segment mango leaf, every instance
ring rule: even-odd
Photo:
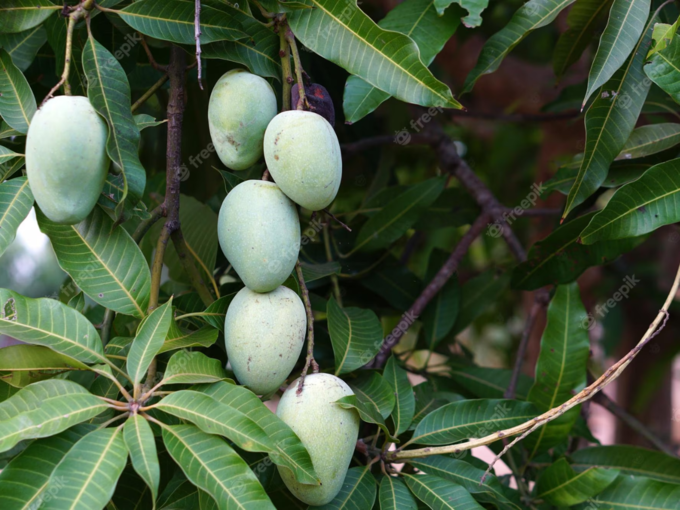
[[[416,428],[409,443],[431,445],[437,445],[448,444],[465,439],[483,437],[496,431],[516,426],[533,418],[538,414],[531,403],[512,400],[490,400],[466,400],[451,403],[435,410],[423,418]]]
[[[84,292],[97,303],[123,314],[144,318],[149,301],[150,285],[150,272],[144,255],[128,233],[120,226],[114,227],[113,221],[100,208],[96,207],[84,221],[74,225],[64,225],[53,223],[41,213],[37,213],[38,223],[42,232],[49,237],[60,265]]]
[[[677,485],[667,484],[641,477],[621,475],[603,491],[575,508],[579,510],[586,510],[588,506],[598,508],[614,508],[622,510],[636,510],[640,509],[657,510],[668,510],[675,509],[680,498],[680,489]]]
[[[598,494],[611,484],[619,474],[619,470],[593,467],[586,470],[581,473],[576,473],[571,467],[565,458],[560,458],[543,472],[537,482],[536,489],[536,497],[544,500],[551,504],[559,507],[572,506],[583,502]]]
[[[631,134],[625,145],[616,159],[633,159],[640,158],[659,153],[675,146],[680,143],[680,124],[674,123],[662,123],[638,127]]]
[[[119,198],[116,213],[117,217],[121,217],[126,199],[134,206],[143,194],[146,183],[146,172],[139,159],[138,152],[140,133],[131,112],[131,102],[130,87],[124,70],[116,58],[103,46],[90,36],[82,53],[82,65],[88,81],[87,94],[92,105],[105,120],[110,128],[107,143],[107,154],[121,172],[122,184],[122,194]]]
[[[0,124],[0,139],[6,139],[19,136],[22,136],[22,134],[9,126],[6,122],[2,121]]]
[[[158,354],[174,350],[195,347],[209,347],[215,343],[219,334],[218,330],[212,328],[207,326],[195,331],[190,331],[186,332],[180,329],[173,320],[167,336]]]
[[[0,8],[0,32],[5,33],[15,33],[24,31],[34,27],[40,24],[55,12],[62,9],[63,6],[54,4],[48,0],[4,0]]]
[[[11,57],[5,49],[0,49],[0,115],[7,124],[21,134],[27,134],[31,119],[37,110],[36,100],[26,78],[13,62]]]
[[[450,510],[482,510],[482,508],[463,487],[442,478],[430,475],[410,475],[403,475],[407,485],[416,496],[420,500],[431,508],[439,510],[449,509]]]
[[[47,497],[40,508],[47,510],[91,510],[95,508],[104,508],[112,497],[118,480],[126,464],[128,452],[120,428],[103,428],[87,434],[70,449],[52,473],[47,489],[52,495],[51,499]]]
[[[534,290],[550,284],[558,285],[574,282],[588,267],[603,265],[611,262],[621,255],[633,249],[643,241],[641,237],[614,241],[603,241],[590,246],[585,246],[579,242],[581,234],[597,213],[589,213],[570,221],[559,227],[545,239],[536,243],[531,249],[528,256],[528,260],[517,266],[513,272],[511,286],[516,289]]]
[[[633,53],[620,70],[601,88],[586,114],[586,143],[584,157],[566,202],[563,217],[567,216],[576,206],[580,204],[596,191],[606,179],[609,167],[624,147],[635,126],[651,84],[644,76],[643,66],[647,49],[650,45],[654,22],[657,18],[650,19],[639,41],[634,45]]]
[[[386,382],[390,385],[395,396],[395,405],[391,416],[394,424],[394,436],[397,437],[409,428],[415,411],[415,399],[413,390],[406,371],[398,365],[395,357],[391,356],[387,363],[383,372],[383,376]]]
[[[460,289],[460,305],[457,317],[453,328],[450,334],[457,335],[470,325],[491,303],[494,303],[499,295],[504,292],[510,281],[510,275],[506,273],[499,273],[494,270],[489,270],[476,277],[469,280],[462,285]]]
[[[336,400],[334,403],[343,409],[356,409],[361,420],[367,423],[375,424],[379,426],[385,434],[387,441],[399,443],[397,438],[392,437],[386,424],[377,407],[370,402],[365,402],[361,400],[357,399],[356,395],[349,395]]]
[[[0,164],[8,163],[15,158],[19,157],[23,157],[23,155],[14,152],[4,146],[0,146]]]
[[[241,448],[247,451],[260,452],[270,452],[273,448],[273,443],[262,428],[254,421],[241,412],[226,404],[219,402],[206,394],[191,390],[181,390],[167,396],[156,405],[159,409],[184,420],[191,421],[206,433],[223,435],[233,441]]]
[[[123,430],[123,437],[127,448],[129,452],[133,467],[137,473],[151,490],[154,509],[157,497],[160,480],[160,469],[157,451],[153,432],[147,420],[136,413],[126,420]]]
[[[562,33],[555,46],[553,58],[553,68],[556,76],[559,80],[570,66],[578,61],[584,51],[589,45],[600,24],[608,15],[613,0],[576,0],[567,17],[568,29]]]
[[[423,287],[422,281],[403,265],[387,267],[374,272],[361,279],[360,283],[365,287],[382,297],[393,307],[398,310],[404,312],[408,310],[420,294]]]
[[[188,384],[211,383],[217,382],[226,379],[226,374],[219,360],[211,358],[200,352],[191,352],[182,350],[174,354],[168,362],[163,378],[163,384]]]
[[[356,0],[301,0],[303,4],[313,8],[297,10],[288,14],[289,24],[297,38],[308,48],[379,89],[403,101],[424,106],[436,106],[450,108],[461,108],[446,85],[436,79],[421,61],[417,45],[408,36],[379,28],[357,5]]]
[[[323,510],[339,510],[362,509],[368,509],[372,508],[376,497],[376,481],[370,471],[370,467],[353,467],[348,470],[345,479],[339,492],[331,502],[316,508]]]
[[[0,423],[0,451],[7,451],[23,440],[51,436],[98,415],[108,408],[106,403],[76,383],[64,380],[50,380],[31,384],[0,404],[0,414],[4,418]]]
[[[425,381],[414,386],[415,406],[414,416],[411,424],[408,429],[413,431],[426,415],[439,408],[453,402],[466,399],[464,397],[455,393],[447,391],[439,392],[437,386],[433,381]]]
[[[650,59],[648,64],[644,65],[644,71],[647,77],[673,98],[676,102],[680,102],[680,88],[677,83],[680,77],[680,40],[675,36],[670,42],[666,48],[653,54]]]
[[[179,510],[195,510],[199,504],[199,496],[200,490],[184,476],[180,470],[170,481],[165,489],[159,498],[158,505],[158,509]]]
[[[420,59],[428,67],[445,44],[455,32],[460,23],[460,9],[450,9],[441,17],[431,0],[409,0],[394,7],[377,25],[383,29],[401,33],[411,38],[417,45],[420,52]],[[371,85],[358,76],[351,75],[347,80],[344,92],[343,108],[346,122],[352,123],[356,122],[373,111],[381,104],[390,98],[389,94]]]
[[[463,93],[471,91],[475,83],[482,75],[489,74],[497,70],[505,56],[532,31],[545,26],[552,22],[562,10],[572,4],[575,0],[530,0],[517,10],[507,25],[501,30],[488,39],[483,48],[476,65],[466,78]]]
[[[599,467],[619,470],[622,474],[639,476],[664,482],[680,485],[680,459],[672,457],[660,452],[638,447],[626,445],[610,445],[606,446],[596,446],[577,450],[571,455],[572,463],[571,467],[579,473],[594,467]]]
[[[417,510],[418,506],[415,499],[403,481],[399,477],[384,476],[380,483],[379,495],[380,507],[381,510]]]
[[[588,332],[589,318],[581,301],[578,283],[558,286],[548,308],[547,323],[541,342],[540,354],[536,365],[535,380],[527,400],[534,403],[540,412],[545,412],[567,401],[576,393],[585,387],[588,361],[590,353],[590,341]],[[575,407],[547,425],[540,428],[525,440],[531,450],[530,459],[537,453],[557,445],[568,436],[580,412],[580,407]]]
[[[131,345],[127,358],[127,371],[135,385],[139,384],[147,374],[147,370],[153,359],[161,348],[165,339],[172,320],[172,297],[168,302],[153,311],[140,327],[136,336]]]
[[[520,506],[508,499],[498,478],[492,474],[487,474],[482,483],[485,472],[460,459],[439,455],[429,457],[408,460],[410,464],[427,474],[441,478],[463,486],[467,491],[474,495],[475,499],[482,502],[493,504],[501,510],[523,510]]]
[[[74,359],[42,346],[25,344],[2,347],[2,356],[0,356],[0,371],[7,371],[11,372],[20,371],[44,371],[70,369],[87,369],[86,365]]]
[[[20,157],[22,158],[17,158],[5,164],[0,164],[0,181],[3,182],[11,177],[22,168],[25,164],[25,157]]]
[[[645,172],[639,179],[624,186],[617,191],[603,210],[593,217],[581,236],[581,243],[590,245],[596,242],[640,236],[649,233],[662,226],[680,221],[680,180],[677,175],[680,168],[680,159],[675,159],[654,166]]]
[[[17,230],[19,226],[27,216],[33,206],[34,199],[26,177],[19,177],[0,184],[0,256],[11,245],[15,238]]]
[[[358,379],[349,381],[349,384],[358,399],[367,405],[371,405],[375,407],[380,415],[385,419],[389,417],[395,405],[395,396],[390,386],[380,374],[376,372],[370,372],[367,374],[361,374]]]
[[[456,383],[464,388],[478,398],[502,398],[510,382],[512,375],[512,371],[507,369],[499,369],[471,366],[469,367],[455,367],[449,371],[449,375]],[[516,390],[516,398],[525,400],[534,380],[523,374],[520,374]]]
[[[191,425],[178,425],[174,426],[164,426],[162,430],[163,440],[172,457],[192,483],[212,496],[217,503],[220,510],[230,510],[234,508],[255,508],[264,510],[275,509],[254,473],[235,451],[227,445],[223,439],[205,433]]]
[[[360,230],[353,252],[360,250],[365,251],[374,251],[388,246],[406,233],[426,210],[438,197],[444,189],[445,181],[444,177],[437,177],[418,184],[411,187],[384,206],[381,211],[369,219]]]
[[[38,51],[47,40],[47,36],[44,27],[40,26],[36,26],[25,31],[11,34],[4,32],[0,35],[0,46],[6,50],[19,70],[25,72],[34,60]],[[2,16],[2,7],[0,7],[0,16]],[[0,21],[0,26],[2,25],[2,21]]]
[[[367,364],[378,352],[382,344],[382,327],[380,321],[372,310],[361,309],[352,307],[348,308],[341,308],[332,296],[327,303],[328,327],[335,357],[336,375],[350,372]]]
[[[127,465],[117,482],[115,491],[109,504],[109,508],[117,510],[128,509],[152,509],[154,504],[150,490],[147,486],[130,465]]]
[[[434,5],[439,15],[443,16],[446,10],[451,4],[455,2],[468,11],[469,14],[462,19],[462,21],[468,29],[480,26],[482,22],[481,14],[488,6],[488,0],[434,0]]]
[[[5,510],[31,510],[40,504],[49,479],[53,471],[69,450],[86,434],[92,431],[96,426],[87,424],[80,424],[52,437],[37,440],[32,443],[6,466],[0,473],[0,506]]]
[[[167,122],[167,120],[158,121],[150,115],[146,114],[138,114],[133,116],[135,123],[140,131],[140,132],[144,129],[150,127],[154,127],[158,126]]]
[[[422,315],[423,326],[426,344],[429,350],[433,351],[440,341],[452,330],[457,318],[461,299],[461,292],[458,282],[458,276],[454,274],[426,307]],[[448,259],[450,254],[441,250],[433,250],[429,260],[426,278],[428,282],[432,281],[438,272]]]
[[[293,430],[265,406],[255,394],[243,387],[221,382],[200,389],[219,403],[226,404],[239,411],[258,424],[275,444],[274,449],[269,452],[269,457],[276,465],[287,468],[293,472],[298,482],[306,484],[319,484],[309,453]]]
[[[46,298],[35,299],[27,298],[8,289],[0,289],[0,333],[7,335],[30,344],[43,345],[69,357],[85,363],[106,363],[101,341],[94,326],[82,315],[75,310],[55,300]]]

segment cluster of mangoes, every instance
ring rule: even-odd
[[[340,147],[333,128],[325,118],[313,112],[296,110],[277,113],[277,100],[267,80],[242,70],[227,72],[218,82],[211,94],[208,113],[211,136],[218,155],[225,165],[234,170],[248,169],[264,155],[267,167],[274,181],[250,180],[237,185],[225,198],[219,214],[219,241],[224,254],[245,285],[231,302],[226,315],[224,333],[228,358],[237,380],[258,394],[266,396],[276,392],[289,376],[300,356],[307,330],[306,310],[298,294],[283,285],[294,269],[300,250],[300,225],[296,204],[313,211],[324,209],[334,200],[340,185],[342,166]],[[287,468],[278,468],[283,480],[296,497],[311,505],[321,505],[330,502],[341,489],[358,437],[359,417],[356,410],[340,408],[334,401],[353,393],[346,383],[333,375],[320,373],[307,376],[300,393],[297,380],[286,389],[278,405],[277,415],[291,427],[308,450],[321,485],[301,485]]]

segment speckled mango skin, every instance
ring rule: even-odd
[[[298,380],[292,383],[284,393],[277,407],[277,414],[298,436],[308,451],[321,485],[305,485],[297,482],[290,470],[279,467],[279,472],[288,489],[300,500],[312,506],[323,505],[333,500],[342,487],[355,447],[358,436],[360,419],[356,409],[344,409],[333,402],[343,397],[354,394],[349,386],[342,380],[330,374],[319,373],[308,375],[305,380],[302,394],[297,394]]]
[[[300,246],[300,223],[295,205],[288,199],[274,183],[260,180],[249,180],[238,185],[227,195],[221,207],[218,222],[218,234],[220,245],[224,254],[246,286],[254,292],[271,292],[280,286],[290,275],[298,258]]]
[[[281,113],[274,118],[266,129],[264,140],[264,152],[266,164],[274,180],[284,193],[292,200],[303,207],[313,211],[324,209],[336,198],[342,176],[342,161],[340,147],[337,137],[331,125],[321,116],[313,112],[293,110]]]
[[[208,111],[209,128],[213,144],[220,159],[231,170],[244,170],[256,163],[263,155],[262,143],[267,126],[277,113],[277,103],[274,91],[265,79],[241,69],[236,69],[228,72],[218,80],[211,94]]]
[[[107,126],[86,97],[78,96],[58,96],[48,101],[35,114],[30,125],[26,142],[26,168],[29,184],[37,203],[42,211],[51,221],[62,224],[75,224],[86,218],[94,207],[103,188],[110,162],[106,152]]]
[[[304,342],[306,330],[306,313],[303,303],[297,294],[289,288],[281,286],[272,292],[261,294],[245,288],[238,292],[230,304],[226,315],[224,332],[226,349],[231,366],[238,381],[259,395],[267,395],[277,390],[290,374],[299,358]]]

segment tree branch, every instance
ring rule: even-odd
[[[285,20],[285,16],[277,16],[277,23],[280,39],[280,46],[279,55],[281,59],[282,69],[282,111],[286,111],[291,110],[291,96],[292,84],[294,81],[290,59],[290,48],[288,40],[286,36],[287,26],[287,21]]]
[[[201,12],[201,0],[195,0],[195,19],[194,23],[195,29],[195,37],[197,70],[198,82],[200,89],[203,90],[202,77],[201,48],[200,37],[202,33],[201,30],[200,20]]]
[[[308,289],[305,282],[299,260],[296,264],[296,272],[307,317],[307,352],[306,361],[300,377],[300,381],[298,386],[297,393],[301,394],[304,383],[304,380],[311,365],[314,374],[319,372],[319,367],[314,358],[313,349],[314,351],[314,317]]]

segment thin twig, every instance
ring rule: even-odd
[[[165,209],[164,202],[151,211],[150,217],[144,220],[138,225],[136,229],[132,235],[133,240],[138,244],[139,244],[145,235],[152,226],[165,215]]]
[[[203,90],[202,78],[201,49],[200,37],[202,33],[201,30],[200,20],[201,12],[201,0],[195,0],[195,19],[194,23],[195,27],[196,60],[197,64],[197,69],[198,83],[201,90]]]
[[[168,75],[166,73],[149,89],[131,106],[131,110],[133,113],[141,106],[160,89],[163,85],[168,79]]]
[[[77,21],[83,17],[87,11],[77,8],[70,13],[67,27],[65,53],[64,59],[64,69],[59,81],[49,92],[41,104],[41,106],[52,97],[63,84],[64,88],[64,95],[71,96],[71,89],[68,81],[72,56],[73,36],[75,26]]]
[[[150,64],[154,69],[160,72],[167,73],[168,69],[168,66],[162,65],[158,63],[155,59],[147,42],[144,35],[140,35],[140,42],[146,54]]]
[[[282,71],[282,111],[286,111],[291,110],[291,96],[292,84],[294,81],[290,60],[290,47],[286,35],[287,21],[286,23],[285,18],[277,18],[278,22],[278,27],[280,39],[280,46],[279,55],[281,59]]]
[[[303,70],[299,53],[294,35],[286,21],[284,29],[285,27],[285,35],[287,40],[293,57],[298,87],[299,99],[297,105],[294,105],[297,110],[302,110],[309,109],[309,104],[306,95],[303,77]]]
[[[297,391],[297,395],[301,393],[303,388],[305,378],[310,366],[315,374],[319,372],[319,367],[314,357],[313,351],[314,349],[314,317],[308,289],[305,282],[299,260],[296,264],[296,272],[307,317],[307,354],[305,364],[300,377],[300,380]]]
[[[349,232],[352,232],[352,229],[347,225],[341,221],[332,213],[327,209],[329,208],[326,208],[322,211],[330,217],[342,227]]]

